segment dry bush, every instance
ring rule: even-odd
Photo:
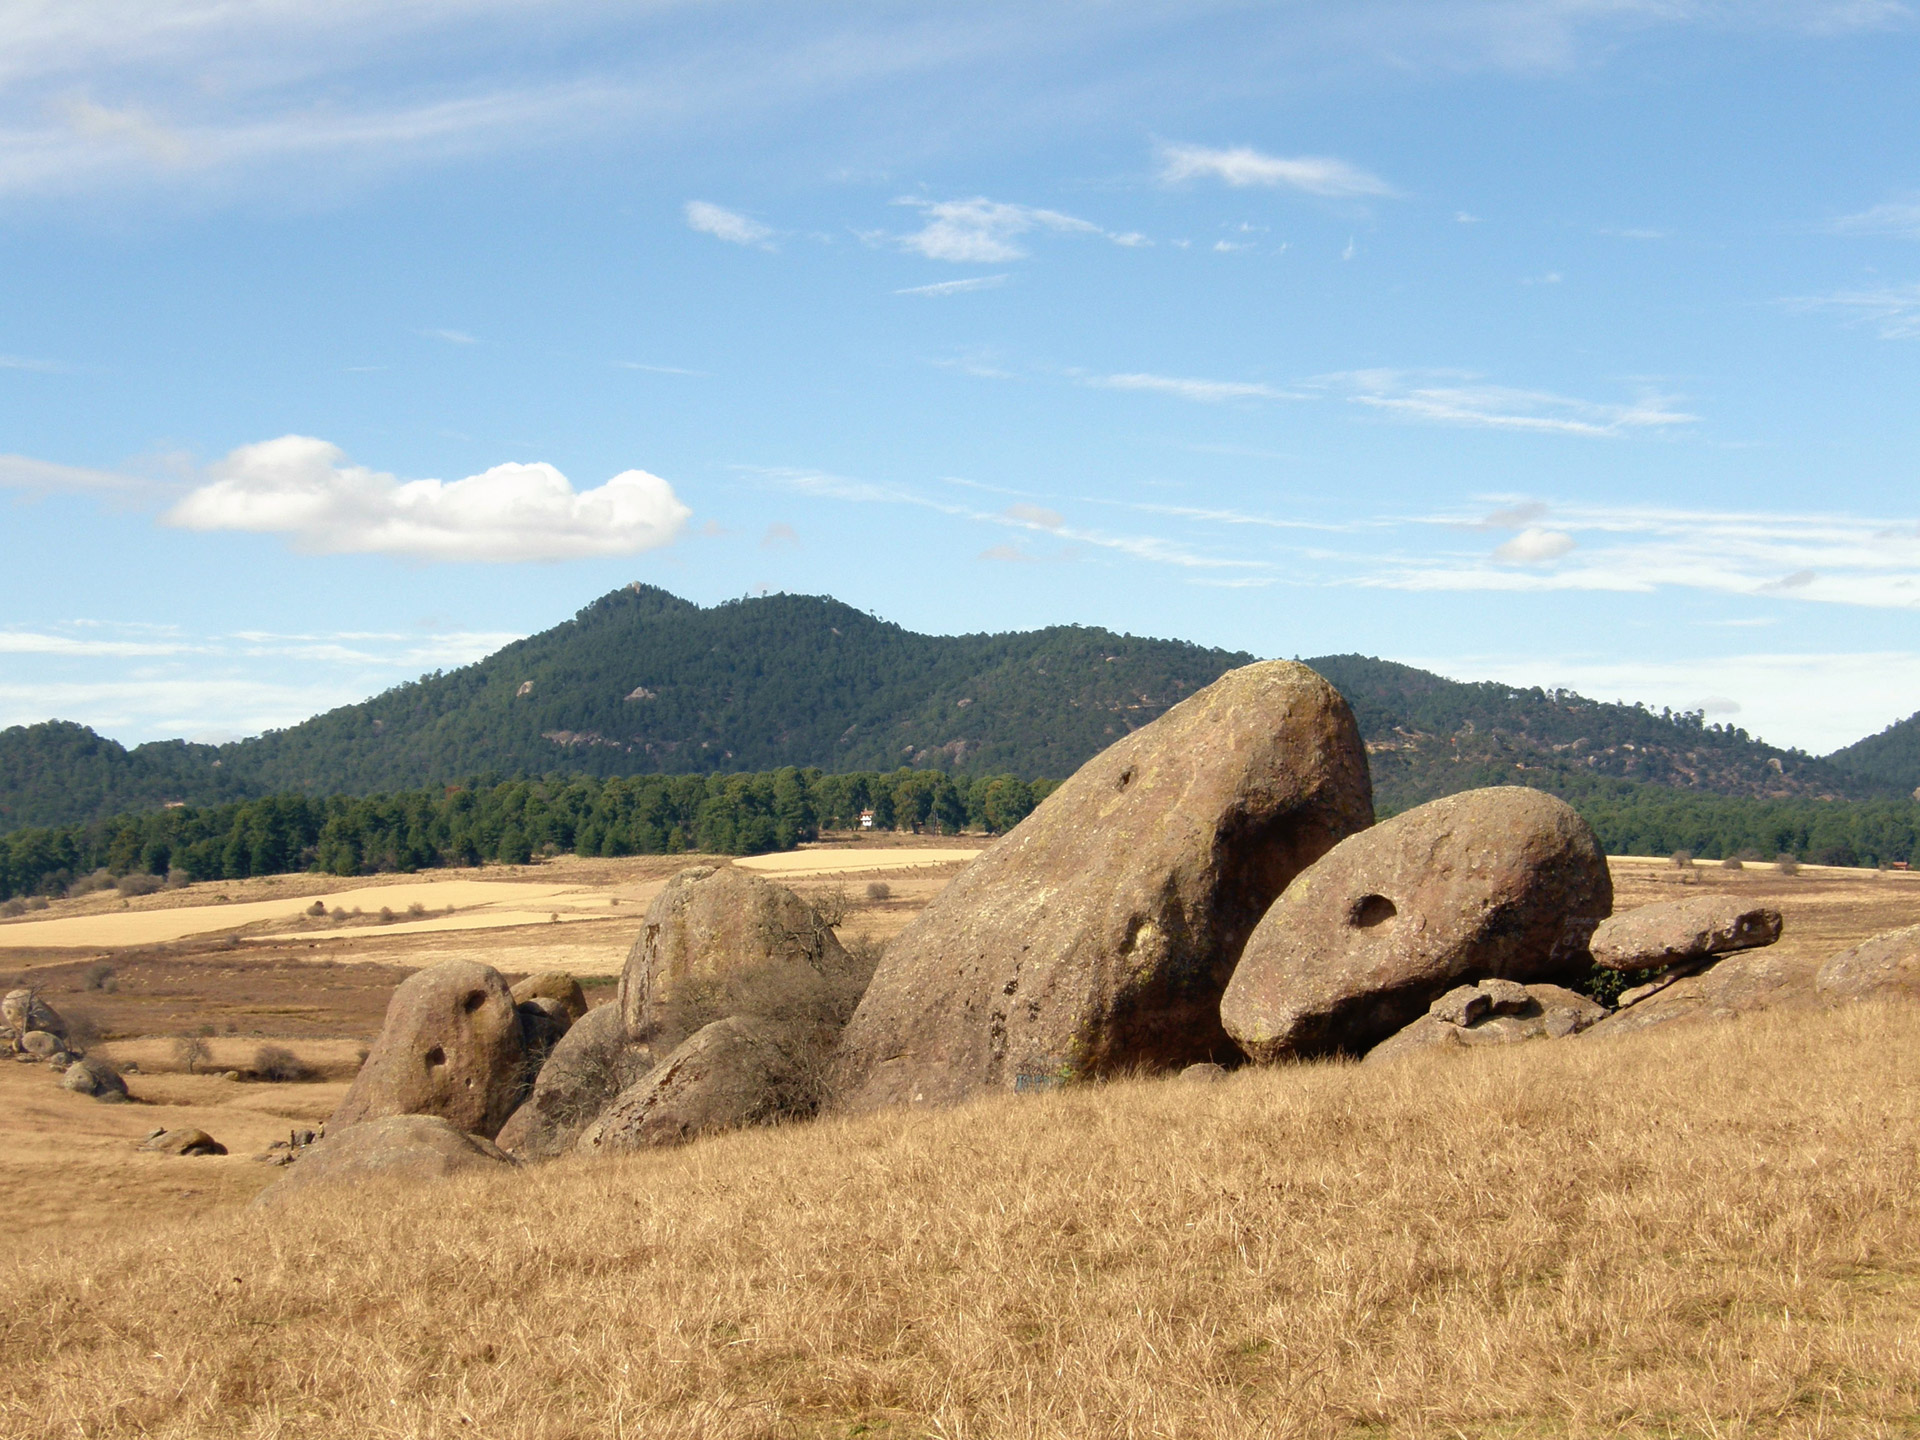
[[[1722,869],[1735,870],[1741,870],[1745,867],[1743,861],[1737,856],[1729,855],[1720,862]]]
[[[992,1099],[957,1109],[752,1131],[616,1162],[579,1160],[408,1191],[368,1183],[276,1213],[241,1211],[59,1249],[10,1248],[0,1283],[13,1300],[0,1334],[0,1410],[11,1433],[133,1437],[698,1437],[709,1440],[844,1436],[1253,1440],[1257,1437],[1844,1437],[1909,1435],[1920,1406],[1920,1187],[1920,1010],[1862,1007],[1495,1050],[1435,1051],[1380,1069],[1337,1064],[1243,1071],[1216,1087],[1137,1081]]]
[[[70,1007],[63,1012],[67,1033],[67,1047],[69,1051],[83,1055],[102,1042],[105,1037],[101,1027],[90,1011]]]
[[[1783,852],[1778,855],[1774,866],[1778,872],[1784,875],[1796,875],[1800,866],[1796,857],[1789,853]]]
[[[1671,862],[1676,868],[1691,868],[1694,864],[1694,856],[1690,850],[1680,849],[1672,853]]]
[[[123,897],[139,897],[157,893],[166,887],[163,878],[144,872],[132,871],[119,877],[116,883],[117,890]]]
[[[886,881],[876,880],[868,883],[866,887],[866,895],[869,901],[876,903],[883,903],[890,899],[892,894],[890,886]]]
[[[277,1083],[300,1083],[319,1079],[318,1073],[295,1053],[286,1047],[274,1044],[264,1044],[257,1048],[251,1068],[252,1075],[257,1079]]]
[[[421,902],[416,900],[407,907],[408,917],[417,918],[425,917],[428,913],[426,906]]]
[[[395,914],[391,907],[383,905],[378,913],[378,919],[381,924],[390,924],[394,922]]]
[[[316,899],[303,912],[310,917],[318,918],[325,917],[328,912],[324,901]]]
[[[14,918],[25,913],[28,907],[26,899],[22,897],[15,897],[0,903],[0,918]]]
[[[115,888],[115,879],[106,868],[100,868],[83,877],[74,880],[65,887],[66,897],[77,897],[103,890]]]
[[[116,967],[109,962],[101,961],[88,965],[81,976],[84,990],[112,993],[117,991],[118,985]]]
[[[830,929],[843,924],[853,908],[851,899],[843,886],[836,886],[816,892],[809,898],[809,903],[822,922]]]
[[[185,1067],[189,1074],[197,1073],[198,1066],[210,1062],[211,1052],[204,1038],[198,1035],[182,1035],[175,1038],[172,1049],[175,1062]]]

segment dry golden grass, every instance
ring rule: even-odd
[[[0,1430],[7,1434],[196,1437],[896,1437],[1613,1436],[1894,1436],[1920,1431],[1920,1008],[1863,1007],[1492,1051],[1439,1052],[1375,1070],[1340,1064],[1243,1073],[1216,1087],[1145,1081],[734,1136],[620,1163],[572,1162],[397,1194],[366,1186],[327,1204],[200,1218],[85,1247],[14,1253],[0,1338]]]

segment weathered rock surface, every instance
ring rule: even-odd
[[[130,1098],[126,1082],[114,1068],[99,1060],[80,1060],[71,1064],[62,1075],[61,1084],[64,1089],[108,1103],[125,1102]]]
[[[790,1003],[813,1003],[815,998],[798,992],[850,983],[854,967],[839,941],[810,905],[790,890],[739,868],[696,866],[677,873],[652,902],[623,969],[617,1000],[631,1038],[652,1039],[676,1004],[693,1011],[718,1005],[721,1016],[753,1004],[755,997],[727,992],[757,985],[791,988]]]
[[[1461,1024],[1445,1019],[1438,1001],[1432,1010],[1366,1053],[1364,1064],[1382,1063],[1433,1046],[1462,1047],[1512,1044],[1536,1039],[1563,1038],[1594,1026],[1609,1015],[1605,1007],[1587,997],[1553,984],[1518,985],[1496,979],[1482,984],[1500,988],[1498,1005],[1482,990],[1489,1003],[1472,1022]],[[1509,990],[1522,992],[1517,1000]]]
[[[517,1003],[515,1008],[520,1020],[528,1068],[537,1069],[572,1026],[572,1021],[563,1003],[551,997],[537,997]]]
[[[1814,984],[1820,999],[1836,1001],[1896,995],[1920,997],[1920,925],[1880,934],[1827,960],[1818,970]]]
[[[808,1062],[774,1028],[736,1015],[711,1023],[692,1035],[640,1081],[621,1093],[581,1135],[577,1149],[582,1153],[615,1154],[684,1143],[707,1134],[769,1121],[804,1107],[807,1078],[798,1067]]]
[[[1186,1067],[1179,1072],[1177,1077],[1180,1081],[1193,1084],[1215,1084],[1225,1080],[1231,1073],[1225,1067],[1213,1062],[1200,1062]]]
[[[1678,978],[1627,1008],[1621,1008],[1587,1032],[1592,1036],[1620,1034],[1686,1019],[1701,1018],[1723,1019],[1758,1010],[1810,1001],[1814,994],[1814,967],[1802,960],[1786,958],[1762,949],[1731,954],[1698,973]]]
[[[42,1060],[49,1060],[58,1054],[64,1053],[66,1047],[63,1038],[48,1031],[35,1029],[27,1032],[21,1037],[21,1048],[23,1052]]]
[[[1218,1002],[1246,938],[1269,905],[1298,873],[1373,818],[1366,757],[1352,713],[1332,686],[1305,666],[1275,660],[1230,672],[1094,758],[960,875],[890,945],[835,1057],[831,1088],[835,1108],[855,1112],[898,1103],[951,1104],[981,1091],[1020,1088],[1023,1076],[1095,1077],[1128,1066],[1174,1069],[1235,1054],[1220,1022]]]
[[[139,1149],[177,1156],[204,1156],[227,1155],[227,1148],[204,1131],[196,1128],[187,1127],[162,1131],[141,1144]]]
[[[591,1011],[559,1041],[540,1070],[531,1093],[501,1129],[496,1141],[503,1150],[521,1159],[553,1157],[566,1152],[617,1096],[642,1079],[654,1068],[656,1056],[647,1045],[629,1040],[618,1004],[608,1004]]]
[[[0,1017],[8,1028],[18,1036],[37,1031],[52,1034],[64,1040],[68,1034],[67,1024],[53,1007],[29,988],[20,988],[7,993],[0,1001]]]
[[[1602,922],[1593,935],[1590,947],[1594,963],[1617,972],[1653,969],[1699,960],[1707,956],[1761,947],[1775,943],[1782,931],[1782,918],[1779,910],[1732,898],[1707,895],[1647,905],[1614,914]]]
[[[1220,1005],[1227,1032],[1257,1061],[1367,1051],[1422,1015],[1432,1002],[1464,979],[1491,978],[1547,983],[1578,979],[1589,968],[1587,941],[1611,907],[1611,882],[1604,855],[1590,829],[1565,802],[1529,788],[1497,787],[1443,797],[1343,841],[1296,879],[1253,931]]]
[[[529,975],[511,987],[511,995],[517,1005],[537,998],[558,1001],[565,1010],[569,1026],[586,1017],[589,1005],[580,983],[570,973],[561,971],[546,971]]]
[[[440,1116],[462,1131],[491,1138],[526,1093],[526,1053],[521,1019],[503,977],[491,967],[467,960],[449,960],[417,972],[395,989],[381,1034],[344,1099],[327,1123],[334,1133],[363,1121],[394,1115]]]
[[[300,1151],[299,1158],[254,1200],[255,1206],[272,1207],[306,1194],[356,1186],[368,1181],[396,1181],[416,1185],[458,1174],[511,1168],[515,1162],[487,1139],[464,1132],[438,1116],[411,1114],[378,1117],[331,1134]]]

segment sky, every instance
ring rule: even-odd
[[[1821,754],[1920,710],[1920,12],[1895,0],[1077,0],[1048,4],[705,0],[10,0],[0,30],[0,725],[70,718],[124,742],[250,735],[483,655],[637,579],[705,604],[772,592],[826,594],[925,633],[1082,623],[1283,657],[1360,651],[1441,671],[1683,709]]]

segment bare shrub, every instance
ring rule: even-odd
[[[115,966],[107,962],[101,961],[87,966],[82,975],[82,982],[84,990],[114,992],[118,989]]]
[[[43,911],[50,908],[50,900],[45,895],[37,895],[27,898],[25,904],[25,910],[34,912]]]
[[[115,882],[110,872],[103,867],[71,882],[66,889],[66,896],[76,897],[106,889],[114,888]]]
[[[407,914],[413,918],[420,918],[429,914],[426,907],[421,901],[416,901],[407,906]]]
[[[204,1038],[197,1035],[181,1035],[174,1040],[173,1055],[175,1062],[185,1067],[190,1074],[197,1073],[198,1066],[211,1060],[211,1051]]]
[[[379,922],[382,924],[390,924],[394,922],[395,918],[394,910],[387,906],[382,906],[378,915]]]
[[[336,905],[329,913],[330,919],[336,924],[344,923],[349,917],[344,908]]]
[[[890,899],[892,894],[890,886],[886,881],[876,880],[868,883],[866,887],[866,894],[869,901],[876,903],[881,903]]]
[[[175,867],[169,869],[166,879],[167,887],[173,889],[186,888],[191,882],[191,876],[183,869]]]
[[[1680,849],[1672,853],[1671,862],[1676,868],[1691,868],[1694,864],[1694,856],[1690,850]]]
[[[105,1037],[103,1030],[90,1012],[82,1009],[69,1008],[64,1014],[67,1030],[67,1047],[70,1052],[83,1055],[103,1041]]]
[[[1742,870],[1744,866],[1743,861],[1737,856],[1729,855],[1720,862],[1723,869],[1734,870]]]
[[[304,910],[306,915],[317,918],[325,917],[327,913],[327,908],[324,901],[316,899]]]
[[[275,1044],[263,1044],[256,1050],[251,1069],[256,1078],[275,1083],[298,1083],[317,1079],[317,1072],[289,1048]]]
[[[13,918],[23,914],[28,910],[27,899],[18,897],[7,900],[0,904],[0,918]]]
[[[809,903],[825,925],[832,928],[844,923],[852,907],[852,902],[844,887],[836,886],[812,895]]]
[[[115,886],[123,897],[135,898],[157,893],[166,887],[164,880],[157,876],[145,872],[131,871],[119,877]]]
[[[1796,857],[1789,853],[1783,852],[1776,858],[1775,867],[1778,872],[1784,875],[1793,875],[1798,873],[1799,863]]]

